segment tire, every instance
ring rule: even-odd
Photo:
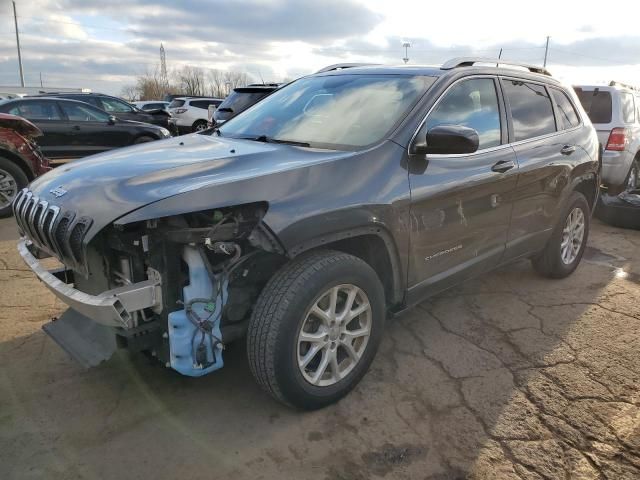
[[[632,191],[636,190],[640,188],[640,163],[636,157],[632,163],[628,174],[625,182],[625,186],[624,191]]]
[[[572,192],[556,226],[544,250],[532,259],[532,265],[537,272],[545,277],[558,279],[567,277],[576,269],[584,253],[588,239],[590,224],[590,214],[591,210],[585,197],[582,193],[575,191]],[[563,251],[562,247],[569,218],[577,209],[581,213],[583,225],[581,242],[569,256],[563,259]],[[570,244],[577,245],[571,239]]]
[[[351,391],[367,371],[375,355],[384,329],[385,313],[384,289],[375,271],[365,261],[345,253],[325,250],[310,253],[288,263],[270,279],[257,300],[249,325],[247,337],[247,350],[251,371],[262,388],[280,402],[298,408],[308,410],[320,408],[335,402]],[[354,294],[357,299],[350,311],[354,312],[367,303],[362,299],[367,299],[371,310],[344,323],[350,336],[370,328],[368,339],[361,337],[343,340],[347,334],[325,329],[340,328],[339,315],[335,327],[327,327],[331,322],[310,312],[312,306],[326,301],[330,308],[331,291],[336,288],[339,305],[346,297],[352,286],[360,293]],[[300,340],[300,335],[307,332],[308,322],[317,323],[317,330],[308,334],[324,336],[318,343],[308,343]],[[335,354],[336,362],[329,365],[315,385],[307,378],[320,371],[323,358]],[[312,347],[324,345],[311,359],[306,367],[299,366],[301,352],[306,349],[305,355],[310,355]],[[360,348],[358,360],[347,354],[346,342],[352,345],[351,350],[355,353]],[[333,365],[338,365],[338,372],[346,365],[342,373],[336,376]],[[316,362],[318,366],[314,372],[310,371]]]
[[[141,136],[137,138],[136,138],[134,142],[134,144],[140,144],[150,142],[156,140],[156,138],[149,136]]]
[[[197,120],[192,126],[192,131],[195,132],[203,131],[209,128],[208,125],[207,121],[203,120]]]
[[[12,202],[19,191],[27,186],[29,182],[27,177],[23,170],[11,160],[4,157],[0,157],[0,218],[4,218],[12,215]]]

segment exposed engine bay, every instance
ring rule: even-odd
[[[62,278],[84,294],[97,295],[114,292],[123,298],[123,309],[129,311],[119,326],[96,325],[92,332],[86,331],[87,318],[77,319],[78,313],[73,311],[46,327],[45,331],[64,348],[86,366],[92,366],[109,357],[115,347],[144,352],[185,376],[201,376],[223,367],[223,352],[225,344],[244,336],[255,299],[273,271],[285,261],[281,247],[261,221],[266,212],[267,204],[251,204],[225,209],[218,209],[163,218],[120,227],[110,226],[92,239],[85,253],[84,267],[78,271],[65,270]],[[92,348],[90,352],[101,351],[101,358],[82,358],[84,349],[73,342],[89,339],[105,344],[105,327],[111,331],[116,340],[112,347]],[[135,287],[153,281],[157,291],[152,305],[137,309],[135,301],[125,295],[135,295]],[[81,336],[71,332],[80,325],[84,329]]]

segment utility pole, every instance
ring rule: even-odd
[[[499,57],[498,55],[498,60],[500,60],[503,52],[503,48],[500,48]],[[499,67],[499,63],[497,63],[496,66],[497,69]]]
[[[546,38],[545,54],[544,57],[544,61],[543,66],[546,67],[547,63],[548,53],[550,37],[548,35]]]
[[[14,18],[16,38],[17,48],[18,54],[19,70],[21,82],[21,87],[25,87],[23,68],[21,55],[21,51],[19,37],[18,23],[17,19],[16,6],[15,1],[13,1],[13,6]]]

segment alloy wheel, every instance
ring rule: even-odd
[[[0,169],[0,209],[10,206],[17,194],[18,190],[16,179],[8,172],[6,170]]]
[[[297,359],[299,369],[306,381],[316,386],[326,387],[337,383],[351,372],[362,358],[371,334],[372,312],[368,297],[363,290],[353,284],[342,284],[330,288],[318,296],[308,311],[298,334],[297,343]]]
[[[561,259],[564,264],[569,265],[577,258],[584,240],[585,226],[585,219],[584,214],[581,208],[576,207],[568,215],[563,233],[560,249],[561,249]]]

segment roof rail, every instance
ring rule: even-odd
[[[441,67],[442,70],[448,70],[460,67],[472,66],[476,63],[485,63],[496,64],[496,66],[501,65],[519,66],[527,69],[531,72],[551,76],[551,73],[544,67],[537,66],[518,62],[508,61],[500,59],[484,57],[459,57],[446,61]]]
[[[380,64],[364,63],[340,63],[338,64],[330,65],[323,68],[314,73],[322,73],[332,71],[345,69],[350,68],[366,66],[374,66]]]

